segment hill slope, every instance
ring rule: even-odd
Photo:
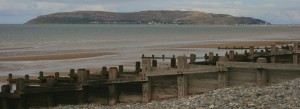
[[[66,12],[43,15],[28,21],[26,24],[89,24],[93,23],[106,24],[159,24],[198,24],[219,25],[223,25],[246,24],[265,24],[268,23],[262,20],[248,17],[235,17],[230,15],[222,14],[217,14],[207,13],[195,11],[143,11],[139,12],[121,13],[110,12],[98,11],[78,11],[74,12]]]

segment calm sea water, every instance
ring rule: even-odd
[[[62,60],[40,61],[22,61],[0,62],[0,76],[10,73],[17,75],[31,74],[34,75],[39,71],[66,71],[71,68],[98,68],[105,65],[107,66],[123,64],[127,65],[131,68],[135,61],[139,61],[141,54],[151,55],[153,54],[160,55],[164,54],[169,55],[178,55],[194,53],[200,56],[210,51],[218,51],[214,49],[177,49],[173,47],[189,44],[195,44],[218,43],[229,41],[245,41],[268,40],[300,40],[300,28],[295,28],[287,26],[208,26],[186,25],[0,25],[0,56],[13,56],[36,55],[43,55],[69,53],[88,52],[115,52],[119,54],[109,56],[79,59]]]

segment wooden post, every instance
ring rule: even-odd
[[[11,72],[8,76],[8,81],[11,81],[12,80],[12,76]]]
[[[48,108],[51,108],[55,106],[56,105],[54,99],[54,95],[49,93],[47,95],[47,102]],[[53,79],[54,79],[54,78],[53,77]]]
[[[136,72],[140,72],[141,70],[140,66],[141,68],[141,62],[137,61],[135,67],[136,65],[135,70]]]
[[[218,73],[218,85],[220,88],[224,87],[228,85],[228,72],[226,71],[220,70]],[[228,58],[225,56],[221,56],[223,57],[220,57],[218,62],[221,63],[216,65],[218,66],[222,66],[228,62]]]
[[[142,59],[142,73],[145,74],[152,71],[152,65],[151,67],[152,63],[151,65],[151,59]]]
[[[230,51],[229,54],[229,60],[233,60],[234,58],[234,51]]]
[[[293,54],[293,64],[298,64],[298,54]]]
[[[54,77],[47,77],[47,87],[50,88],[54,86],[55,82]]]
[[[173,56],[171,59],[171,68],[176,68],[176,59],[174,55]]]
[[[55,72],[55,78],[58,78],[59,76],[59,72]]]
[[[88,77],[87,73],[85,69],[78,69],[78,76],[77,80],[78,78],[78,83],[82,84],[81,85],[85,83],[88,78]]]
[[[196,60],[196,55],[194,54],[190,54],[190,64],[194,64]]]
[[[294,50],[293,48],[294,53],[298,51],[299,46],[299,42],[294,42],[293,44]]]
[[[228,72],[224,71],[219,71],[218,74],[218,84],[219,88],[226,87],[228,84]]]
[[[143,98],[143,103],[147,103],[151,102],[152,97],[151,94],[152,96],[151,91],[151,79],[152,78],[148,77],[148,81],[142,84],[142,88]]]
[[[124,69],[123,65],[119,65],[119,73],[123,73],[124,72],[123,67]]]
[[[209,52],[209,61],[213,61],[214,60],[214,56],[213,52]]]
[[[153,58],[152,63],[152,67],[157,67],[157,60],[154,60]]]
[[[116,104],[118,100],[118,96],[116,84],[111,83],[110,85],[109,83],[109,99],[108,104],[111,106]],[[117,76],[118,70],[116,67],[111,67],[109,70],[109,81],[112,81],[117,80]]]
[[[110,67],[109,72],[109,80],[112,81],[117,79],[118,73],[117,75],[118,71],[116,67]]]
[[[25,81],[29,81],[29,75],[25,75]]]
[[[40,80],[43,79],[44,75],[43,77],[43,71],[41,71],[40,70],[39,75],[38,79]]]
[[[206,54],[208,53],[205,53],[204,58],[206,62],[209,58],[210,57]]]
[[[249,49],[250,55],[253,55],[254,53],[254,46],[250,46]]]
[[[146,75],[152,71],[151,64],[151,60],[149,59],[143,59],[142,62],[142,68],[143,68],[142,72],[143,70],[142,75],[144,79],[145,77],[145,80],[149,80],[143,83],[142,84],[143,101],[143,103],[147,103],[151,101],[152,98],[151,93],[151,78],[147,76]]]
[[[267,72],[262,68],[257,68],[257,86],[265,86],[267,83],[267,78],[268,80],[267,76]],[[267,63],[267,62],[266,58],[258,58],[257,61],[257,63]]]
[[[276,63],[276,56],[271,56],[271,63]]]
[[[298,64],[299,63],[298,60],[298,54],[296,54],[298,50],[299,46],[299,42],[294,42],[293,45],[294,48],[293,49],[294,54],[293,55],[293,64]]]
[[[187,61],[187,57],[185,56],[178,56],[178,69],[187,69],[188,68]]]
[[[178,98],[182,98],[186,96],[187,94],[187,75],[182,74],[178,74],[180,75],[177,75],[177,83],[178,87],[177,85],[178,89]]]
[[[5,95],[10,93],[11,89],[10,85],[2,85],[1,87],[1,91],[2,95]],[[0,109],[9,109],[8,100],[5,96],[3,99],[2,97],[2,108]]]
[[[22,78],[18,78],[16,81],[16,91],[18,92],[22,91],[25,87],[25,80]]]
[[[2,85],[1,88],[1,93],[2,93],[6,94],[11,92],[11,88],[10,85]]]

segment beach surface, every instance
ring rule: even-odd
[[[231,41],[227,42],[219,42],[216,44],[217,43],[211,44],[194,44],[184,45],[177,48],[216,48],[220,47],[223,48],[227,47],[229,48],[238,47],[242,47],[246,48],[250,46],[258,47],[271,46],[271,45],[277,43],[275,42],[279,42],[286,43],[291,42],[293,41],[280,40],[277,40],[273,41],[243,41],[235,42]]]
[[[94,52],[96,53],[90,52],[92,53],[76,53],[60,54],[44,55],[27,56],[13,56],[9,57],[11,56],[0,57],[0,61],[31,61],[48,60],[63,60],[70,59],[87,58],[96,57],[108,55],[112,55],[116,53],[106,52]]]
[[[42,55],[30,56],[32,55],[26,56],[13,56],[9,57],[9,56],[4,57],[0,57],[0,61],[8,61],[12,62],[17,61],[35,61],[60,60],[77,59],[99,57],[103,56],[116,55],[121,53],[115,52],[85,52],[83,53],[72,53],[60,54]],[[222,42],[207,44],[188,44],[180,45],[180,44],[173,47],[165,48],[162,49],[158,48],[153,49],[156,50],[161,49],[158,51],[169,52],[175,52],[179,50],[182,52],[187,52],[192,50],[190,49],[196,49],[194,48],[200,49],[204,48],[205,49],[223,47],[229,47],[229,48],[234,46],[237,47],[246,47],[253,46],[257,47],[270,46],[271,44],[275,44],[276,42],[280,42],[277,40],[275,41],[253,41],[237,42],[233,41],[227,42]],[[96,68],[86,68],[84,69],[90,70],[91,74],[95,74],[101,71],[101,67]],[[134,67],[134,63],[135,61],[123,63],[123,65],[127,66]],[[65,71],[60,71],[60,76],[68,76],[69,72]],[[7,76],[3,75],[5,76],[0,76],[0,82],[6,82],[7,78]],[[45,72],[44,75],[47,76],[54,76],[54,72]],[[29,77],[32,79],[36,79],[38,75],[34,75]],[[15,75],[12,77],[16,78],[20,78],[24,76],[16,75]],[[287,43],[292,41],[279,41],[281,42],[285,42]],[[117,67],[118,64],[113,65]]]

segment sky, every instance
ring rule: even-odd
[[[236,16],[252,17],[254,18],[261,19],[273,24],[300,24],[300,0],[0,0],[0,24],[22,24],[31,19],[36,17],[40,15],[44,15],[52,13],[62,12],[83,11],[99,11],[122,12],[131,12],[151,10],[170,10],[193,11],[200,11],[209,13],[224,14],[228,14]]]

